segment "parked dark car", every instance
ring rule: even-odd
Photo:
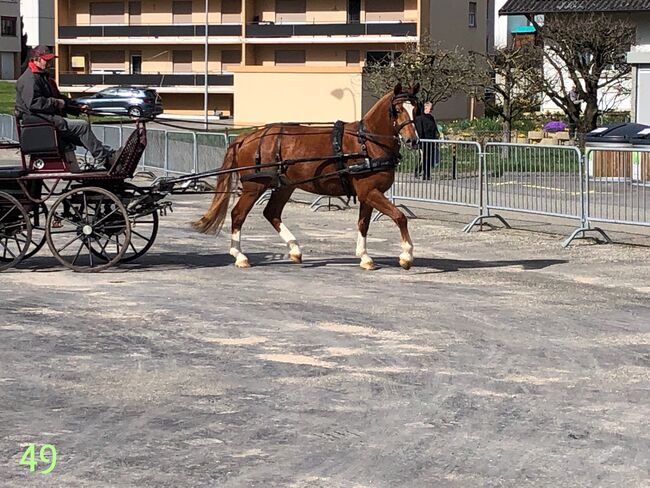
[[[84,96],[74,99],[78,104],[86,104],[93,110],[118,114],[127,114],[133,117],[151,117],[163,113],[162,99],[154,89],[140,87],[124,86],[110,87],[88,96]]]

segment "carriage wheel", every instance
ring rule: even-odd
[[[135,260],[144,255],[153,245],[156,238],[159,226],[159,217],[157,208],[138,205],[136,198],[146,194],[140,188],[134,187],[123,190],[120,194],[121,199],[127,207],[131,226],[131,237],[127,249],[120,262],[130,262]],[[128,208],[132,202],[136,202],[133,208]],[[100,252],[94,253],[100,258],[102,258]]]
[[[40,251],[46,242],[46,223],[48,212],[47,206],[43,203],[40,203],[33,208],[29,213],[30,220],[32,227],[32,231],[29,249],[28,250],[23,259],[30,258]]]
[[[0,192],[0,271],[7,269],[14,266],[23,259],[28,248],[31,240],[32,229],[28,214],[21,203],[13,197],[3,192]]]
[[[130,226],[127,211],[116,195],[104,189],[95,187],[83,187],[74,189],[60,196],[50,210],[46,225],[46,234],[49,247],[54,256],[64,265],[78,272],[97,272],[108,268],[121,260],[127,249],[131,236]]]

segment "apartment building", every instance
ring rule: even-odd
[[[50,47],[54,46],[54,0],[20,0],[20,9],[25,33],[27,36],[27,46],[45,45]]]
[[[74,95],[96,91],[111,85],[149,85],[161,92],[167,114],[203,114],[205,74],[207,70],[209,112],[233,116],[237,123],[263,123],[271,121],[317,121],[358,119],[370,102],[363,88],[363,67],[368,60],[387,59],[428,32],[450,46],[459,43],[469,49],[486,49],[487,0],[467,2],[460,0],[124,0],[55,0],[56,43],[58,54],[57,74],[61,87]],[[468,102],[464,99],[447,109],[459,117],[467,115]]]
[[[20,66],[21,38],[20,5],[18,0],[3,0],[0,4],[0,79],[7,80],[15,80],[19,74]]]

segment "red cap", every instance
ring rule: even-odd
[[[31,50],[31,58],[36,58],[37,57],[48,61],[57,57],[50,49],[50,48],[44,45],[40,45],[35,47]]]

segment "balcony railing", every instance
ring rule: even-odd
[[[80,85],[143,85],[153,87],[184,86],[203,86],[205,82],[204,74],[134,74],[120,73],[90,74],[60,73],[59,78],[60,84],[65,86]],[[208,84],[211,86],[233,86],[233,74],[208,74]]]
[[[290,24],[256,23],[247,24],[246,29],[246,38],[264,38],[281,37],[304,36],[358,36],[379,35],[402,36],[417,36],[417,24],[414,22],[397,22],[393,23],[354,23]]]
[[[83,25],[81,26],[59,26],[58,35],[59,39],[74,39],[80,37],[205,37],[205,25]],[[208,36],[242,36],[242,26],[234,24],[225,24],[223,25],[208,25]]]

